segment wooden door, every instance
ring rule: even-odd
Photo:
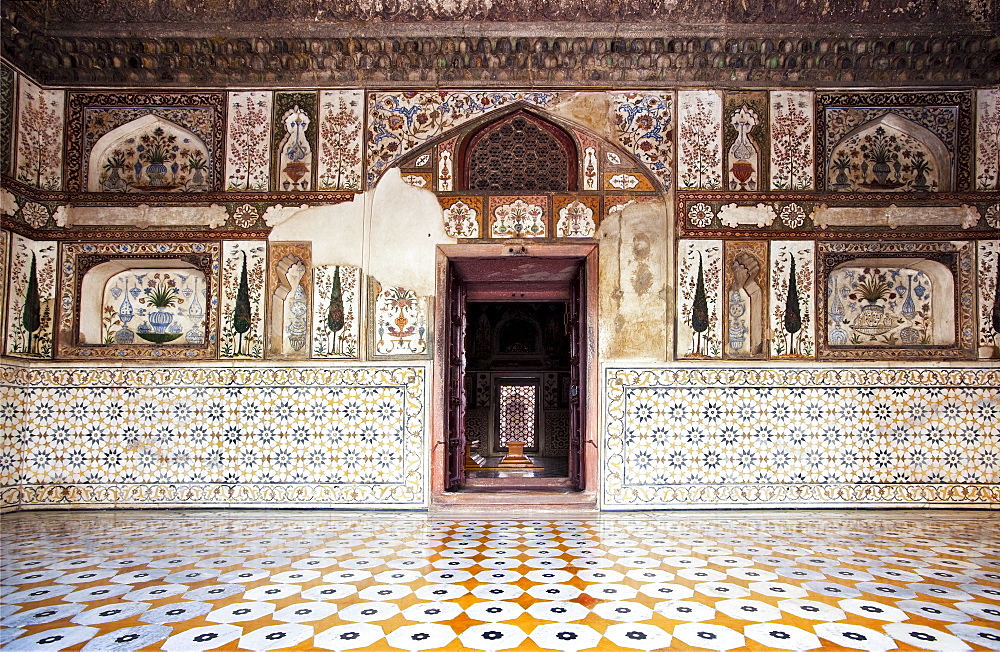
[[[447,287],[448,316],[447,335],[447,395],[449,403],[447,406],[446,439],[447,446],[445,484],[446,490],[453,491],[459,489],[465,482],[465,416],[466,404],[465,369],[466,293],[466,288],[449,264]]]
[[[569,440],[568,465],[569,479],[577,490],[584,490],[584,407],[582,401],[585,391],[587,355],[586,318],[584,308],[585,296],[585,266],[581,265],[572,283],[566,316],[570,341]]]

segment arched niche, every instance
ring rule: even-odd
[[[211,188],[213,162],[206,145],[199,137],[183,127],[157,115],[146,115],[116,128],[103,135],[92,148],[88,163],[87,190],[91,192],[182,192],[205,191]]]
[[[164,345],[200,346],[206,342],[206,318],[208,311],[208,285],[204,272],[184,260],[134,258],[109,261],[95,266],[86,272],[81,282],[80,309],[78,328],[78,343],[82,345],[108,344],[113,345],[147,345],[153,347]]]
[[[726,355],[733,357],[761,356],[765,342],[765,329],[767,321],[765,298],[761,275],[764,268],[762,261],[747,251],[738,255],[731,261],[727,276],[729,280],[727,296],[728,304],[726,308],[727,326],[725,335],[727,348]]]
[[[827,188],[840,191],[883,192],[903,192],[952,191],[954,184],[954,172],[950,153],[939,137],[924,127],[893,113],[889,113],[851,129],[831,150],[827,170]]]
[[[951,346],[956,343],[955,302],[955,280],[949,268],[936,261],[920,258],[857,258],[834,267],[828,278],[826,339],[829,346],[870,347],[892,347]]]
[[[306,285],[308,278],[309,267],[303,259],[293,254],[288,254],[279,260],[274,268],[275,286],[271,296],[270,349],[274,355],[288,357],[307,357],[309,336],[309,291]]]

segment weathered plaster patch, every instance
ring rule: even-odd
[[[610,213],[601,224],[598,235],[601,242],[600,255],[600,354],[602,358],[639,360],[662,359],[666,349],[665,300],[667,248],[666,240],[658,235],[664,232],[665,206],[660,202],[631,205],[623,210]]]
[[[454,244],[457,240],[446,235],[440,203],[431,191],[414,188],[402,180],[398,169],[391,169],[382,178],[373,193],[368,237],[369,257],[366,272],[380,281],[384,287],[401,286],[413,291],[419,296],[432,296],[435,292],[435,269],[436,247],[440,244]]]
[[[334,205],[328,205],[295,209],[289,218],[274,227],[269,236],[270,241],[312,241],[313,263],[318,266],[325,265],[343,265],[362,266],[363,252],[365,208],[365,196],[357,195],[352,201]]]
[[[550,109],[552,113],[569,119],[589,129],[610,141],[614,142],[615,136],[612,126],[614,122],[611,118],[611,101],[607,94],[600,92],[582,92],[574,94],[561,104]]]

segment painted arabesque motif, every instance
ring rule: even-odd
[[[652,91],[609,93],[614,113],[616,134],[619,143],[645,165],[648,170],[659,179],[665,190],[673,186],[673,96],[668,93]]]
[[[371,279],[372,307],[372,354],[376,356],[389,357],[402,356],[406,357],[423,356],[429,352],[428,311],[428,301],[412,290],[399,286],[382,286],[377,280]]]

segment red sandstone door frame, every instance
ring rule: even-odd
[[[575,419],[578,424],[575,447],[571,436],[572,474],[578,487],[592,493],[597,491],[599,475],[599,444],[597,437],[599,419],[598,370],[596,362],[598,265],[596,244],[519,244],[473,244],[441,245],[436,250],[437,297],[435,316],[435,331],[445,336],[436,338],[431,403],[429,450],[432,501],[458,479],[460,471],[450,468],[458,463],[455,452],[458,437],[464,438],[464,433],[453,432],[461,424],[461,411],[455,403],[463,400],[462,390],[455,390],[456,359],[464,361],[464,342],[453,341],[461,336],[455,328],[454,302],[478,295],[480,299],[509,300],[513,291],[520,301],[550,301],[556,296],[571,297],[576,293],[578,322],[572,355],[579,360]],[[515,270],[521,261],[538,263],[542,268],[554,270],[549,278],[544,273],[528,279],[522,278],[506,283],[496,278],[507,270]],[[476,270],[477,279],[458,281],[459,268]],[[563,279],[561,266],[575,273]]]

